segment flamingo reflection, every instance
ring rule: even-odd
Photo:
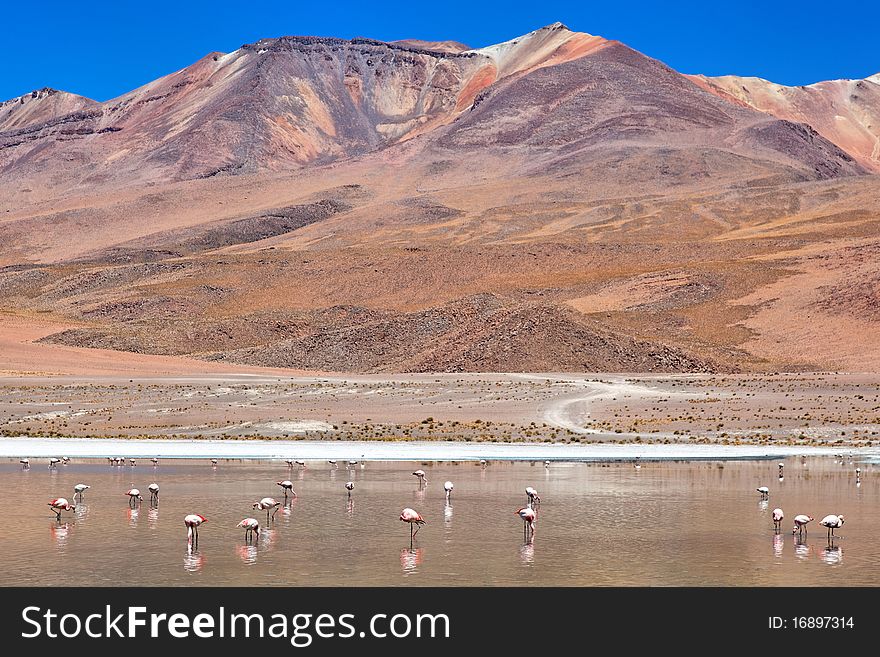
[[[834,566],[839,565],[842,561],[843,556],[841,547],[836,545],[830,545],[823,549],[820,557],[823,562],[829,565]]]
[[[158,506],[154,506],[149,508],[148,513],[148,525],[151,529],[155,529],[157,525],[159,517],[159,511]]]
[[[528,542],[524,544],[520,547],[520,557],[521,561],[525,564],[531,564],[534,562],[535,550],[534,540],[533,539]]]
[[[71,526],[70,523],[66,522],[62,524],[56,523],[50,525],[50,533],[54,542],[59,549],[64,549],[68,540]]]
[[[199,572],[203,569],[205,560],[203,555],[199,552],[197,547],[194,547],[192,543],[188,542],[185,556],[184,557],[184,569],[189,572]]]
[[[453,517],[453,506],[447,502],[444,509],[444,521],[447,525],[451,524]]]
[[[807,560],[813,549],[805,542],[805,538],[799,535],[795,535],[795,542],[794,544],[796,556],[801,560]]]
[[[782,555],[784,544],[784,539],[782,534],[777,533],[773,537],[773,550],[775,558],[780,558]]]
[[[139,508],[135,507],[130,507],[127,512],[129,522],[129,526],[133,528],[137,526],[138,521],[139,517]]]
[[[404,548],[400,554],[400,560],[404,575],[408,575],[416,573],[423,560],[423,548]]]
[[[258,551],[256,544],[245,544],[237,547],[236,550],[239,557],[245,565],[252,565],[256,563]]]

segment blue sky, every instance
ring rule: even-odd
[[[104,101],[187,65],[211,51],[229,51],[260,38],[293,34],[350,37],[363,36],[384,40],[406,38],[455,39],[477,47],[506,40],[555,21],[566,23],[571,29],[617,39],[686,73],[755,75],[785,84],[806,84],[825,79],[866,77],[880,71],[880,41],[869,22],[877,18],[877,0],[830,3],[815,0],[731,3],[706,1],[658,2],[648,0],[587,2],[467,0],[391,0],[316,2],[161,0],[134,3],[124,0],[77,3],[49,0],[38,3],[6,3],[0,10],[0,33],[4,50],[0,72],[0,99],[10,98],[47,85]]]

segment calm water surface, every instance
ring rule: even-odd
[[[76,461],[51,472],[42,461],[34,461],[28,472],[12,461],[0,462],[0,538],[4,562],[0,584],[73,585],[525,585],[880,585],[880,495],[880,466],[822,457],[785,459],[785,480],[777,480],[777,461],[677,462],[646,463],[638,471],[629,463],[555,463],[546,469],[542,464],[493,462],[484,468],[472,463],[409,463],[371,462],[349,469],[312,461],[304,471],[274,462],[221,461],[215,469],[206,461],[165,461],[113,468],[104,461]],[[258,546],[248,546],[236,523],[249,516],[266,519],[249,505],[265,495],[283,499],[274,481],[290,478],[299,497],[277,514],[276,522],[262,529]],[[537,488],[542,498],[534,541],[526,543],[515,510],[524,504],[527,484]],[[73,486],[80,482],[91,485],[77,511],[58,525],[45,503],[56,496],[73,497]],[[197,551],[189,549],[182,517],[192,512],[206,516]],[[427,521],[410,549],[409,527],[397,519],[402,507],[414,507]],[[819,519],[832,512],[847,516],[840,538],[829,546]],[[791,536],[792,518],[801,512],[816,517],[805,542]],[[139,510],[130,509],[124,492],[135,485],[147,498]],[[784,532],[775,536],[769,514],[777,505],[785,510]],[[154,480],[161,488],[159,506],[151,509],[146,488]],[[769,504],[762,504],[754,488],[763,484],[771,488]],[[422,491],[411,471],[423,467],[429,481]],[[447,506],[442,483],[450,479],[456,486]],[[349,480],[356,482],[350,506],[343,484]],[[861,485],[856,487],[855,467],[862,467]]]

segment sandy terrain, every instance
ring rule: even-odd
[[[13,376],[0,377],[0,434],[9,436],[225,439],[283,439],[342,441],[448,441],[493,443],[711,445],[876,447],[880,441],[880,378],[875,375],[801,374],[718,376],[712,375],[669,376],[536,374],[282,375],[255,372],[193,373],[187,375]]]

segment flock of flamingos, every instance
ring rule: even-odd
[[[523,521],[524,540],[530,541],[534,536],[537,513],[541,500],[536,489],[528,485],[525,489],[527,505],[514,511]],[[77,498],[82,502],[85,491],[91,487],[87,484],[79,483],[74,486],[73,504],[67,498],[56,498],[47,503],[59,523],[62,519],[62,512],[75,512]],[[204,515],[192,513],[182,518],[187,531],[187,540],[194,547],[198,544],[199,527],[208,520]],[[416,510],[407,507],[400,512],[399,520],[410,525],[411,546],[418,531],[426,522]],[[282,503],[272,497],[265,497],[252,504],[254,510],[266,511],[266,524],[271,523]],[[236,527],[245,530],[245,541],[259,541],[260,523],[256,517],[246,517]],[[843,514],[829,514],[819,521],[820,525],[826,528],[829,542],[835,538],[834,531],[842,526],[845,520]],[[806,534],[808,524],[815,519],[807,514],[799,514],[793,517],[794,525],[792,533],[802,537]],[[285,504],[288,498],[297,496],[290,479],[275,482],[282,489]],[[775,532],[780,533],[784,515],[783,508],[776,508],[771,512]],[[144,500],[139,489],[131,488],[125,493],[128,497],[130,506],[135,507]],[[159,487],[155,482],[148,486],[151,505],[158,505]],[[66,465],[71,460],[67,457],[49,459],[49,469],[57,468],[58,464]],[[427,485],[426,473],[420,469],[411,473],[418,478],[420,488]],[[452,481],[447,481],[443,484],[448,503],[454,487]],[[756,489],[763,500],[769,500],[769,487],[761,486]],[[110,465],[124,465],[126,458],[107,458]],[[303,461],[286,460],[288,467],[306,467]],[[350,500],[355,483],[349,480],[344,486]],[[784,464],[778,463],[779,479],[783,478]],[[19,460],[25,470],[30,467],[29,459]],[[857,484],[860,483],[861,471],[856,467]],[[154,466],[158,465],[158,457],[150,460]],[[332,459],[329,463],[335,469],[338,463]],[[350,467],[357,465],[358,461],[348,461]],[[211,459],[212,466],[216,467],[218,459]],[[481,467],[486,467],[486,460],[480,460]],[[136,465],[136,461],[132,457],[129,464]],[[549,468],[550,462],[545,460],[544,466]],[[640,468],[641,464],[636,462],[635,467]]]
[[[530,540],[534,536],[537,511],[540,500],[537,490],[530,486],[525,489],[527,505],[514,511],[522,519],[525,540]],[[75,512],[77,499],[82,502],[85,491],[92,487],[82,482],[74,486],[73,502],[63,497],[50,500],[47,505],[55,514],[57,523],[62,521],[62,512]],[[199,527],[209,519],[200,514],[187,514],[183,519],[187,532],[187,540],[194,547],[198,544]],[[399,520],[410,525],[411,546],[419,528],[427,523],[417,511],[407,507],[400,512]],[[272,497],[265,497],[252,504],[253,510],[266,511],[266,524],[271,523],[282,503]],[[245,542],[259,541],[260,521],[253,517],[246,517],[236,527],[245,530]],[[275,483],[282,489],[285,504],[289,496],[297,497],[291,480],[282,480]],[[137,507],[144,499],[139,489],[132,488],[125,492],[131,507]],[[148,487],[151,505],[158,505],[159,485],[152,482]],[[66,465],[71,460],[67,457],[56,458],[49,458],[48,467],[54,470],[59,464]],[[427,485],[426,473],[420,469],[411,473],[418,478],[420,489]],[[453,482],[445,481],[444,488],[448,504],[454,487]],[[124,465],[126,460],[122,457],[107,458],[109,465]],[[305,462],[297,460],[286,460],[288,467],[292,468],[296,465],[305,468]],[[344,486],[350,499],[355,485],[353,481],[347,481]],[[24,469],[30,468],[30,459],[24,458],[19,461]],[[150,459],[154,466],[158,466],[158,457]],[[334,468],[339,467],[334,459],[328,462]],[[212,466],[217,467],[218,459],[211,459]],[[358,461],[348,461],[350,467],[356,465]],[[487,466],[486,460],[480,460],[481,467]],[[129,461],[133,467],[137,463],[132,457]],[[545,467],[549,467],[550,462],[545,460]]]

